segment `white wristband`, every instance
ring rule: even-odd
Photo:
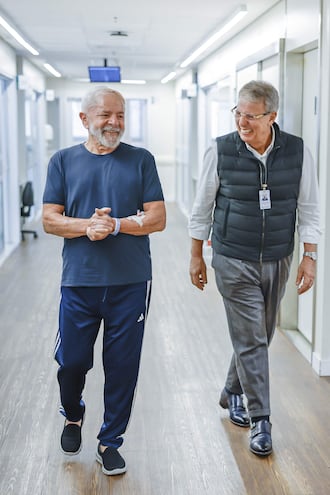
[[[116,236],[117,236],[120,230],[120,219],[118,218],[114,218],[115,222],[115,228],[113,232],[112,231],[111,235]]]

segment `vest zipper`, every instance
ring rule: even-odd
[[[260,253],[259,260],[260,264],[262,264],[263,258],[263,249],[264,245],[265,229],[265,210],[262,210],[262,231],[261,242]]]
[[[259,166],[260,182],[260,187],[263,189],[267,189],[268,186],[267,181],[267,174],[268,170],[267,167],[273,160],[275,153],[281,146],[277,144],[276,146],[274,143],[274,146],[267,158],[267,166],[262,163],[259,159],[254,156],[255,160],[257,161]],[[259,263],[262,264],[263,260],[263,254],[265,235],[265,221],[266,217],[265,214],[265,210],[262,210],[262,226],[261,239],[259,259]],[[240,151],[239,150],[239,155],[245,154]],[[251,158],[251,156],[248,157]]]
[[[271,151],[268,156],[266,161],[268,165],[264,165],[261,161],[258,160],[259,164],[260,176],[260,180],[261,188],[263,189],[267,189],[268,185],[267,183],[268,167],[270,163],[270,159],[272,161],[276,151],[280,148],[280,145],[274,145],[273,149]],[[262,210],[262,228],[261,243],[259,260],[260,264],[262,263],[263,259],[263,253],[265,234],[265,210]]]

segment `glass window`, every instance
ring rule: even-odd
[[[133,145],[143,147],[147,147],[146,130],[147,104],[147,100],[143,99],[126,99],[125,118],[125,141]]]
[[[219,83],[209,88],[207,95],[206,130],[207,128],[206,142],[206,146],[208,146],[211,140],[217,137],[225,134],[233,130],[234,122],[230,110],[234,104],[230,96],[230,85],[223,85]]]
[[[71,121],[72,143],[76,144],[86,140],[87,136],[87,131],[83,126],[79,114],[81,111],[81,99],[70,99],[69,101],[70,107]]]

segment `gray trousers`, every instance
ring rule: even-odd
[[[270,415],[268,347],[275,332],[277,314],[280,302],[284,294],[292,260],[291,256],[272,262],[250,262],[227,257],[213,252],[212,265],[215,271],[216,282],[223,299],[227,317],[229,330],[234,352],[229,368],[225,385],[227,389],[233,393],[246,395],[250,417]]]

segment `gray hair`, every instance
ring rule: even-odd
[[[277,90],[270,82],[253,80],[244,85],[240,90],[238,96],[239,100],[245,100],[251,102],[257,102],[261,101],[265,104],[265,108],[266,112],[277,112],[279,107],[279,95]]]
[[[125,110],[125,100],[121,93],[105,86],[100,86],[92,90],[85,95],[82,101],[81,106],[81,111],[84,113],[88,113],[88,111],[96,106],[100,103],[100,100],[109,95],[114,95],[118,97],[122,102],[124,108]]]

